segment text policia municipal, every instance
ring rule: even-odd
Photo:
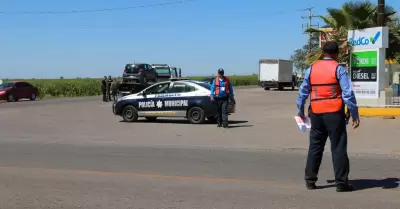
[[[188,100],[168,100],[163,102],[160,100],[156,101],[149,101],[139,102],[138,105],[139,108],[151,108],[158,107],[156,108],[169,107],[184,107],[188,106]]]

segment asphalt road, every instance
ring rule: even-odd
[[[344,194],[336,193],[329,180],[334,177],[329,153],[325,156],[321,169],[319,185],[323,187],[315,191],[307,191],[304,187],[303,176],[305,159],[306,135],[299,132],[295,126],[285,128],[283,124],[294,124],[292,113],[288,111],[296,95],[290,92],[267,92],[252,90],[238,91],[238,113],[232,116],[234,129],[217,129],[214,124],[208,124],[196,126],[188,124],[181,120],[163,120],[159,123],[142,122],[133,124],[123,123],[111,114],[110,104],[99,103],[98,98],[84,98],[69,100],[58,100],[31,102],[19,102],[14,104],[0,104],[0,208],[10,209],[33,208],[133,208],[166,209],[179,208],[186,209],[199,208],[212,209],[239,208],[243,209],[334,208],[360,208],[395,209],[400,208],[399,190],[400,173],[399,158],[392,154],[385,153],[383,148],[375,149],[384,151],[376,155],[365,149],[349,147],[351,155],[351,178],[358,191]],[[363,126],[376,126],[377,121],[366,121]],[[384,136],[377,141],[385,141]],[[264,114],[259,114],[265,110],[269,110]],[[254,97],[251,101],[245,98]]]

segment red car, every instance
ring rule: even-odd
[[[20,99],[25,99],[36,100],[36,99],[39,94],[38,88],[26,82],[21,82],[17,81],[19,82],[6,82],[2,84],[0,84],[0,100],[7,100],[8,102],[17,101]]]

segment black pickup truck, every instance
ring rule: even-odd
[[[124,81],[118,85],[118,91],[119,95],[123,96],[138,92],[155,83],[160,82],[171,80],[184,80],[181,76],[181,70],[180,68],[172,67],[166,64],[154,64],[147,67],[150,68],[151,66],[152,70],[150,70],[155,72],[157,76],[157,78],[153,79],[153,81],[148,82],[147,78],[144,82],[140,82],[134,83],[125,81],[126,79],[122,80]]]

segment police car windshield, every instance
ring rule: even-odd
[[[197,82],[198,85],[202,86],[202,87],[207,89],[211,89],[211,85],[209,83],[201,82]]]

